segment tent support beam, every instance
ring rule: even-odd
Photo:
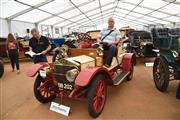
[[[87,13],[91,12],[98,9],[100,8],[98,7],[96,7],[96,8],[88,10],[88,11],[85,12]],[[81,15],[82,14],[77,14],[79,15],[75,15],[67,19],[77,18],[75,17],[77,17]],[[65,21],[66,20],[62,21],[59,21],[56,23],[52,25],[56,25],[60,23]],[[106,4],[100,7],[104,7],[110,5],[108,4],[112,4],[113,3],[110,3]],[[104,12],[105,12],[109,10],[112,10],[113,7],[110,8],[103,11]],[[76,20],[76,22],[83,20],[85,18],[81,18],[83,19]],[[88,16],[91,17],[97,14],[96,12],[95,14]],[[63,27],[66,26],[65,24]]]
[[[5,20],[7,20],[8,28],[9,33],[13,32],[12,31],[11,24],[11,20],[7,19]]]
[[[70,7],[72,8],[69,8],[60,12],[56,13],[55,14],[55,15],[59,15],[67,12],[73,10],[77,8],[73,7]],[[38,23],[40,23],[53,17],[53,15],[48,17],[47,17],[37,22]],[[90,3],[91,2],[87,2],[83,3],[77,6],[80,7],[81,7]]]
[[[15,14],[7,18],[8,19],[12,20],[13,19],[21,15],[31,11],[34,10],[34,7],[37,8],[47,4],[55,0],[46,0],[46,1],[38,4],[34,6],[29,8],[17,13],[18,14]],[[16,2],[18,1],[16,0],[15,0]]]
[[[96,25],[92,20],[92,19],[87,16],[81,9],[70,0],[69,0],[71,4],[75,6],[84,16],[88,19],[95,25]]]

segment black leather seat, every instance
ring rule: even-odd
[[[169,32],[172,36],[173,35],[180,36],[180,28],[173,28],[175,29],[170,29]]]
[[[166,28],[153,28],[151,31],[153,38],[154,46],[157,48],[168,48],[169,46],[169,42],[170,40],[168,34],[168,30],[170,29]]]

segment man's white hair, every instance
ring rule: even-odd
[[[108,20],[108,21],[113,20],[115,23],[115,21],[113,17],[110,17]]]

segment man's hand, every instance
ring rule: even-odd
[[[32,51],[32,49],[33,48],[29,47],[29,51]]]
[[[44,55],[47,53],[47,52],[45,50],[40,53]]]

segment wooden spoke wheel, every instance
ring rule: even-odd
[[[107,94],[107,90],[106,81],[104,76],[99,75],[95,77],[92,82],[89,89],[88,94],[88,110],[90,115],[95,118],[99,116],[101,113],[104,107],[106,99]]]
[[[160,91],[163,92],[167,90],[169,83],[169,70],[168,63],[164,60],[165,59],[161,57],[157,57],[154,62],[153,71],[153,76],[156,88]]]

